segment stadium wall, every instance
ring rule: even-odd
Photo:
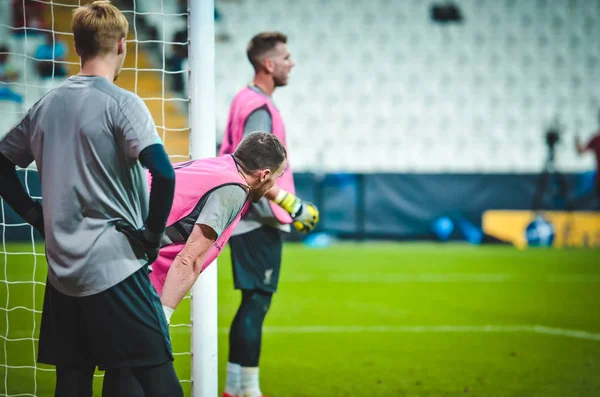
[[[435,237],[432,228],[433,221],[442,216],[463,217],[480,228],[483,212],[490,210],[531,210],[539,174],[394,174],[390,173],[368,174],[329,174],[299,173],[295,175],[297,190],[300,196],[318,205],[321,211],[321,220],[318,230],[327,232],[343,238],[431,239]],[[569,173],[564,175],[569,189],[568,198],[573,210],[592,210],[598,207],[592,193],[593,173]],[[30,240],[31,228],[25,226],[11,226],[4,235],[7,241]],[[19,171],[20,178],[27,183],[33,195],[41,196],[41,188],[36,172]],[[542,209],[562,209],[564,203],[553,201],[550,186],[543,197]],[[20,223],[18,216],[5,204],[5,224]]]

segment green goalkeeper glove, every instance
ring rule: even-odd
[[[293,194],[292,194],[281,189],[274,201],[282,208],[288,212],[294,221],[293,223],[295,228],[302,233],[306,233],[313,230],[318,222],[319,218],[319,212],[317,207],[313,204],[309,202],[305,202]]]

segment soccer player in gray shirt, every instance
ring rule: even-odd
[[[73,31],[77,53],[81,59],[81,71],[38,101],[29,111],[25,118],[0,141],[0,195],[11,207],[45,236],[47,260],[49,265],[40,332],[38,361],[56,366],[56,396],[92,396],[93,374],[96,366],[102,369],[130,368],[148,396],[184,396],[174,370],[168,327],[159,297],[150,283],[147,265],[155,259],[173,199],[174,173],[148,109],[139,97],[114,85],[126,55],[127,20],[121,12],[107,1],[98,1],[74,10]],[[41,180],[43,205],[36,204],[27,194],[17,177],[15,166],[26,167],[35,160]],[[150,195],[143,165],[153,175]]]

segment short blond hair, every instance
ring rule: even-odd
[[[109,53],[117,42],[128,35],[129,24],[124,14],[107,0],[95,1],[87,5],[78,8],[74,10],[72,20],[72,28],[76,49],[81,58],[88,59],[103,55]]]

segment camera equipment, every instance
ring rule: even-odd
[[[565,177],[556,169],[555,160],[555,151],[556,145],[560,142],[561,128],[557,120],[545,133],[545,141],[547,148],[547,157],[542,171],[538,178],[532,206],[534,210],[538,210],[542,207],[545,190],[549,187],[555,206],[563,207],[568,210],[570,207],[567,197],[568,186]]]
[[[555,145],[560,141],[560,134],[559,130],[552,128],[546,132],[546,143],[549,149],[553,150]]]

